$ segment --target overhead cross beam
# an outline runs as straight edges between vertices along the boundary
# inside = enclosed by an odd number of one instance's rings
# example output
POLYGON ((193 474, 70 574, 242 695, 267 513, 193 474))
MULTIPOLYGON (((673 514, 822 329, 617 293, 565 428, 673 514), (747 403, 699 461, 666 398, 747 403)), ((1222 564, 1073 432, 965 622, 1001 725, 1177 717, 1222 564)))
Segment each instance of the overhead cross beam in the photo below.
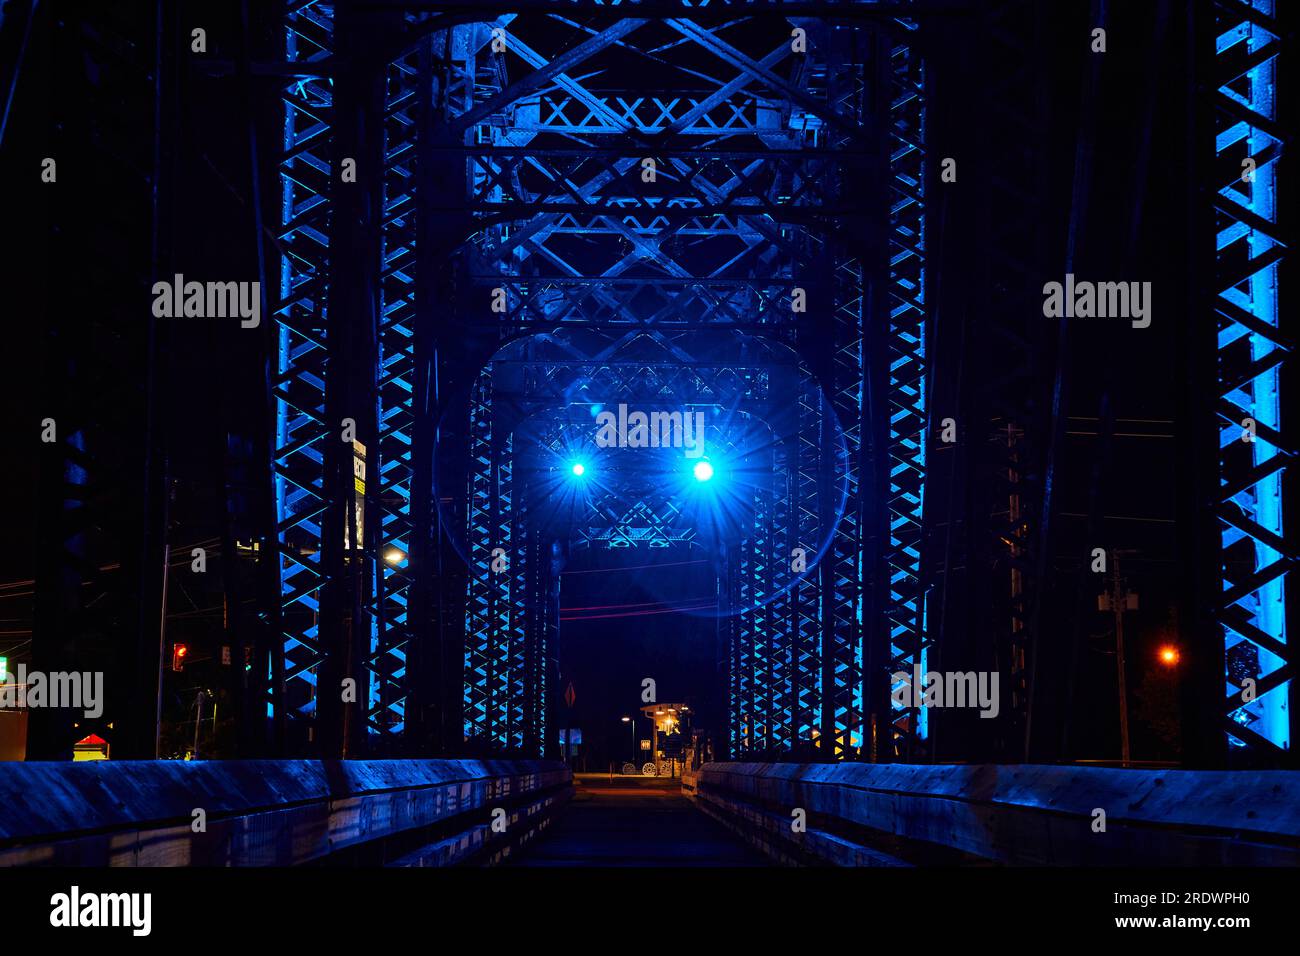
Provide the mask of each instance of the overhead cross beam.
POLYGON ((565 75, 568 70, 582 63, 598 52, 605 49, 618 40, 630 34, 646 21, 637 19, 622 19, 608 28, 541 66, 455 119, 452 125, 455 130, 466 130, 495 113, 518 102, 526 96, 542 88, 553 78, 577 86, 565 75))

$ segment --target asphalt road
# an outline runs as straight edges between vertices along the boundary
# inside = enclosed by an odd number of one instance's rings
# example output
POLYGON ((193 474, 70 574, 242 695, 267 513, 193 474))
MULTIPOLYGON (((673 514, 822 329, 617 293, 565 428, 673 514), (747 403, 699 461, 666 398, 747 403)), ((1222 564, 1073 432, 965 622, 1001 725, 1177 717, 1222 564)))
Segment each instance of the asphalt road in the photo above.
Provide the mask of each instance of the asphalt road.
POLYGON ((766 858, 733 836, 719 824, 695 808, 681 793, 680 781, 669 779, 583 775, 575 779, 575 797, 543 835, 528 843, 507 865, 530 866, 677 866, 698 867, 770 865, 766 858))

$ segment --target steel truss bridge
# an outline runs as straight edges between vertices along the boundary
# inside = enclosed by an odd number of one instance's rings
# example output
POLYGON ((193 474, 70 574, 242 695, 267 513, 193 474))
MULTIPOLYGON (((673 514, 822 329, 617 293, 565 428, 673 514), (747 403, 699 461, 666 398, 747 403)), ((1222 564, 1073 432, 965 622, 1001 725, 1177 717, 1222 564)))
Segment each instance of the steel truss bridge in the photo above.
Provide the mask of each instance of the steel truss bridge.
MULTIPOLYGON (((460 678, 462 736, 528 755, 543 753, 557 626, 556 548, 692 544, 715 553, 736 614, 727 620, 730 747, 735 755, 807 744, 837 755, 922 752, 926 729, 916 710, 893 708, 873 736, 869 701, 888 701, 886 674, 926 659, 919 545, 926 463, 925 73, 910 20, 865 5, 846 18, 802 17, 745 5, 735 10, 575 11, 541 4, 475 20, 416 8, 349 17, 344 6, 296 4, 287 19, 287 58, 301 74, 286 85, 277 456, 284 651, 277 706, 288 724, 327 719, 316 688, 331 677, 343 608, 350 599, 355 661, 367 676, 366 729, 380 747, 426 717, 412 658, 416 646, 464 646, 462 659, 442 662, 460 678), (671 494, 613 484, 595 492, 563 543, 532 520, 522 432, 538 407, 561 411, 594 403, 644 408, 666 404, 782 417, 770 440, 767 486, 753 488, 752 530, 740 541, 706 543, 671 494), (338 422, 355 418, 371 494, 358 495, 338 422), (467 574, 447 574, 438 525, 466 541, 467 574), (826 540, 825 555, 788 583, 776 566, 826 540), (339 182, 340 159, 355 155, 359 168, 385 171, 354 188, 339 182), (359 549, 341 539, 353 507, 366 515, 359 549), (431 509, 414 490, 433 484, 452 506, 431 509)), ((583 426, 581 414, 541 442, 557 448, 583 426)))
MULTIPOLYGON (((366 674, 365 730, 370 739, 408 736, 461 683, 459 721, 445 714, 440 731, 535 756, 543 753, 556 629, 555 539, 531 523, 519 432, 530 402, 733 406, 763 400, 798 404, 797 420, 775 441, 771 487, 755 492, 752 533, 721 556, 726 588, 742 612, 728 620, 729 739, 732 756, 812 745, 828 756, 925 757, 926 714, 891 701, 888 674, 925 666, 929 644, 922 532, 931 430, 927 234, 935 157, 926 145, 927 70, 921 18, 943 15, 943 4, 636 4, 524 3, 496 16, 401 3, 363 13, 311 1, 292 5, 286 20, 286 60, 298 71, 285 88, 276 470, 281 596, 271 707, 286 724, 333 721, 315 687, 340 676, 340 647, 352 647, 349 672, 366 674), (824 536, 823 558, 788 588, 776 584, 773 565, 824 536), (364 496, 338 429, 350 417, 366 450, 364 496), (453 570, 439 526, 466 525, 468 571, 453 570), (415 668, 418 647, 441 647, 439 702, 415 668), (365 513, 359 547, 344 540, 345 514, 365 513), (344 156, 369 172, 358 185, 339 181, 344 156), (831 415, 843 430, 843 448, 826 445, 831 415), (419 488, 453 500, 440 512, 419 488), (794 373, 778 381, 778 349, 794 373), (491 570, 497 548, 510 570, 491 570)), ((1221 520, 1224 731, 1234 746, 1287 749, 1290 677, 1282 577, 1295 556, 1282 537, 1279 372, 1289 350, 1278 330, 1277 162, 1282 148, 1273 94, 1279 46, 1268 1, 1214 4, 1215 169, 1256 162, 1253 181, 1235 177, 1215 194, 1221 520), (1258 682, 1258 697, 1243 705, 1237 692, 1243 677, 1258 682), (1259 439, 1243 445, 1235 432, 1250 416, 1259 439)), ((1006 550, 1011 582, 998 658, 1008 666, 1020 720, 1028 702, 1026 655, 1032 645, 1034 496, 1025 465, 1034 454, 1011 376, 985 416, 1016 503, 990 533, 1006 550)), ((614 488, 581 519, 575 545, 657 546, 684 539, 670 495, 631 499, 614 488)), ((1002 181, 1006 233, 990 237, 999 266, 1024 271, 1031 205, 1002 181)), ((1028 15, 1005 4, 991 36, 1023 53, 1028 15)), ((1005 75, 1001 105, 1012 123, 1032 111, 1024 76, 1005 75)), ((1001 291, 994 307, 1031 317, 1024 291, 1001 291)))
MULTIPOLYGON (((273 507, 259 517, 256 613, 234 651, 248 660, 249 752, 273 756, 411 756, 480 750, 536 759, 553 747, 559 573, 572 549, 690 547, 712 560, 730 616, 724 617, 728 755, 923 762, 936 755, 926 711, 894 702, 889 675, 926 666, 945 641, 974 643, 1010 684, 1008 720, 971 756, 1018 762, 1040 753, 1033 707, 1055 691, 1034 670, 1049 648, 1042 612, 1053 511, 1055 337, 1041 316, 1041 281, 1064 271, 1043 243, 1044 145, 1028 135, 1049 109, 1037 79, 1046 14, 1036 3, 530 0, 473 3, 289 0, 276 29, 274 56, 211 60, 241 96, 274 87, 278 142, 253 141, 254 165, 278 152, 253 201, 279 213, 264 224, 271 358, 265 385, 273 507), (744 536, 712 535, 667 491, 615 473, 557 521, 544 477, 591 425, 591 406, 708 410, 710 445, 742 457, 764 478, 746 486, 744 536), (932 118, 945 110, 946 57, 960 34, 985 79, 982 152, 962 164, 962 180, 982 182, 964 254, 979 347, 944 325, 936 231, 948 215, 940 162, 961 144, 932 142, 932 118), (940 542, 955 533, 964 552, 968 614, 941 624, 952 572, 940 542), (963 445, 935 493, 939 426, 953 417, 963 445), (796 548, 812 554, 806 574, 786 571, 796 548), (358 683, 356 705, 334 691, 350 678, 358 683)), ((1294 438, 1280 411, 1294 344, 1280 322, 1289 247, 1280 222, 1285 131, 1277 94, 1283 47, 1277 0, 1204 0, 1188 7, 1200 93, 1190 168, 1198 210, 1195 317, 1186 324, 1196 531, 1187 573, 1206 613, 1184 631, 1195 656, 1192 746, 1205 764, 1285 762, 1291 751, 1293 664, 1286 582, 1298 552, 1282 521, 1294 438)), ((39 578, 37 631, 79 633, 97 615, 66 583, 97 572, 83 542, 112 470, 117 422, 105 437, 65 428, 47 463, 65 482, 42 493, 53 547, 39 578)), ((120 717, 124 749, 146 756, 150 700, 120 717)), ((93 128, 77 144, 95 157, 134 150, 127 132, 93 128)), ((148 686, 150 591, 139 593, 141 686, 148 686)), ((95 342, 68 342, 67 371, 93 364, 95 342)), ((163 527, 146 500, 138 510, 148 555, 163 527)), ((110 61, 112 24, 84 39, 93 58, 110 61)), ((72 653, 63 641, 34 648, 50 670, 72 653)), ((105 67, 106 83, 138 83, 130 61, 105 67)), ((35 754, 57 737, 36 720, 35 754)), ((61 417, 81 414, 70 391, 61 417)))

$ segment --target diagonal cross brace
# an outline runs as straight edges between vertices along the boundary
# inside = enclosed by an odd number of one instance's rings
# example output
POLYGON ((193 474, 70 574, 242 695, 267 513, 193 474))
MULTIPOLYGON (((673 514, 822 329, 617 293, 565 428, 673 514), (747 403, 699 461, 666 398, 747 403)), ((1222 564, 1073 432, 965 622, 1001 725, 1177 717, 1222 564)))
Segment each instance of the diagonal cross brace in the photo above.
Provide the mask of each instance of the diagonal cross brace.
POLYGON ((456 119, 451 125, 454 130, 462 132, 499 110, 540 89, 552 79, 558 76, 626 36, 646 22, 638 19, 624 19, 571 49, 548 64, 504 88, 496 95, 456 119))

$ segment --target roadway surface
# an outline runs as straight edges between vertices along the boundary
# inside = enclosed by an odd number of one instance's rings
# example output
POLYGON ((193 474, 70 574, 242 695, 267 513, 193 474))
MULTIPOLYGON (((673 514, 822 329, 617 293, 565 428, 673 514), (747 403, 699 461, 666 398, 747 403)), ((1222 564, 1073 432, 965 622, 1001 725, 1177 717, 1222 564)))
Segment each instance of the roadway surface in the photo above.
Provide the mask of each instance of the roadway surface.
POLYGON ((697 809, 681 794, 680 780, 597 774, 578 774, 574 777, 575 797, 545 832, 512 856, 507 866, 767 866, 770 861, 697 809))

